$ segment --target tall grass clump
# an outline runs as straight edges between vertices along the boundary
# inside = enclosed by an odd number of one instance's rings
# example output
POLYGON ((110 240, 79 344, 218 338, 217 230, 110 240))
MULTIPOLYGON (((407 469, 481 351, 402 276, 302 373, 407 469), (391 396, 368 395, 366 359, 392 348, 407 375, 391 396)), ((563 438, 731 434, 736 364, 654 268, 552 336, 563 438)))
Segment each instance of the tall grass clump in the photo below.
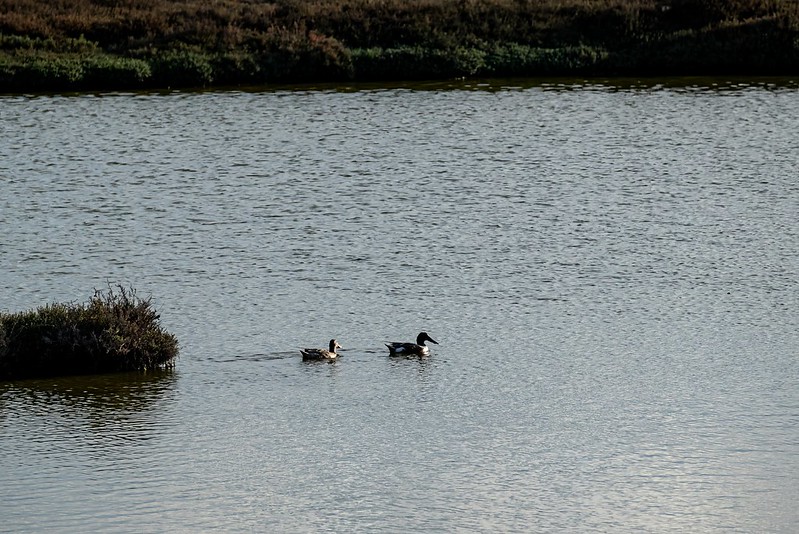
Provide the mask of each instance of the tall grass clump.
POLYGON ((175 336, 165 331, 159 324, 159 315, 153 307, 151 299, 138 298, 134 289, 119 287, 97 292, 86 304, 68 304, 56 303, 43 306, 35 310, 10 314, 0 313, 0 379, 7 379, 82 374, 90 374, 137 370, 142 371, 172 366, 178 354, 178 343, 175 336))

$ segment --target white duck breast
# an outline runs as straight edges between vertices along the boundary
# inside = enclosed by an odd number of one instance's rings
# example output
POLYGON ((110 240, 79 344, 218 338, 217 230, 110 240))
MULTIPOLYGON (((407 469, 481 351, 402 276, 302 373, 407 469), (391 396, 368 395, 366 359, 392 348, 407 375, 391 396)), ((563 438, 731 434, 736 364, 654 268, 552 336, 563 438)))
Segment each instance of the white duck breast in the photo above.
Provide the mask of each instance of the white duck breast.
POLYGON ((336 359, 338 355, 335 350, 342 348, 335 339, 331 339, 329 345, 329 349, 307 348, 300 350, 304 360, 329 360, 336 359))

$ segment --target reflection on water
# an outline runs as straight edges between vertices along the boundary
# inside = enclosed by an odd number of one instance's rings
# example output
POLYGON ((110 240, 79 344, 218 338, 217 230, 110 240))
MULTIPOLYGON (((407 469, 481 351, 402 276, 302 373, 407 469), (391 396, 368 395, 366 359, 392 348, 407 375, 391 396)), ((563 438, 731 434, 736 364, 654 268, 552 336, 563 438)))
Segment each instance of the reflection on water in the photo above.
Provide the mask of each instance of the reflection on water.
POLYGON ((0 435, 6 455, 3 465, 3 518, 19 531, 73 530, 88 525, 101 530, 107 529, 130 514, 125 506, 137 506, 137 494, 160 478, 159 458, 165 451, 165 438, 176 422, 170 418, 168 407, 174 400, 177 378, 174 372, 166 370, 152 373, 128 373, 116 375, 85 376, 0 383, 0 435), (43 516, 32 512, 48 501, 49 513, 43 516))
POLYGON ((164 325, 181 341, 182 355, 174 373, 3 383, 0 387, 0 516, 11 531, 306 531, 792 532, 799 521, 796 510, 799 323, 797 281, 796 84, 765 81, 549 81, 531 84, 505 80, 497 83, 454 82, 445 88, 415 87, 19 98, 0 98, 1 227, 0 290, 4 311, 21 311, 51 301, 80 301, 111 279, 153 295, 164 325), (414 337, 422 329, 439 341, 428 358, 391 358, 383 342, 414 337), (303 363, 298 349, 335 337, 346 347, 336 362, 303 363))
POLYGON ((175 386, 176 378, 173 370, 166 369, 142 373, 127 373, 25 380, 9 382, 0 382, 0 407, 4 407, 10 402, 23 404, 25 410, 34 413, 44 413, 48 411, 67 411, 75 416, 95 420, 100 423, 109 418, 123 417, 127 414, 135 414, 149 410, 169 396, 175 386))

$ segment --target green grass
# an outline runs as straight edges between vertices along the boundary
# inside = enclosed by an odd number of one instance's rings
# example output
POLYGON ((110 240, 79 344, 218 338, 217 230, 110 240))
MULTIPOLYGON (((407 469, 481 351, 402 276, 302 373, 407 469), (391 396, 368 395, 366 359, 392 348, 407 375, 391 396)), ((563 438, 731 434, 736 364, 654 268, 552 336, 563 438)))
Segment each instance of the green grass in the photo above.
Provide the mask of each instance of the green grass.
POLYGON ((35 310, 10 314, 0 313, 0 379, 6 379, 129 371, 143 371, 172 366, 178 354, 178 342, 174 336, 163 330, 150 300, 137 297, 135 291, 120 286, 115 290, 111 288, 104 292, 97 291, 86 304, 68 304, 56 303, 43 306, 35 310))

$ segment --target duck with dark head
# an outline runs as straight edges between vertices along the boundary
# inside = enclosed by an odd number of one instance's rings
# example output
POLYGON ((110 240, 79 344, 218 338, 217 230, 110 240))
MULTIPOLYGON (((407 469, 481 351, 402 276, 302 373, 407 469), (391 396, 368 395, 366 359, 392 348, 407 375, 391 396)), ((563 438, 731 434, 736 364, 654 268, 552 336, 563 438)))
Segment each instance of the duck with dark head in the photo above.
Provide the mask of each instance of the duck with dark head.
POLYGON ((416 343, 404 342, 396 342, 386 343, 387 346, 391 355, 413 355, 424 356, 430 353, 429 348, 425 344, 426 340, 434 344, 438 344, 438 342, 433 339, 425 332, 422 332, 417 336, 416 343))
POLYGON ((336 339, 331 339, 329 343, 329 349, 307 348, 300 350, 304 361, 323 360, 335 360, 337 357, 336 349, 343 348, 337 343, 336 339))

